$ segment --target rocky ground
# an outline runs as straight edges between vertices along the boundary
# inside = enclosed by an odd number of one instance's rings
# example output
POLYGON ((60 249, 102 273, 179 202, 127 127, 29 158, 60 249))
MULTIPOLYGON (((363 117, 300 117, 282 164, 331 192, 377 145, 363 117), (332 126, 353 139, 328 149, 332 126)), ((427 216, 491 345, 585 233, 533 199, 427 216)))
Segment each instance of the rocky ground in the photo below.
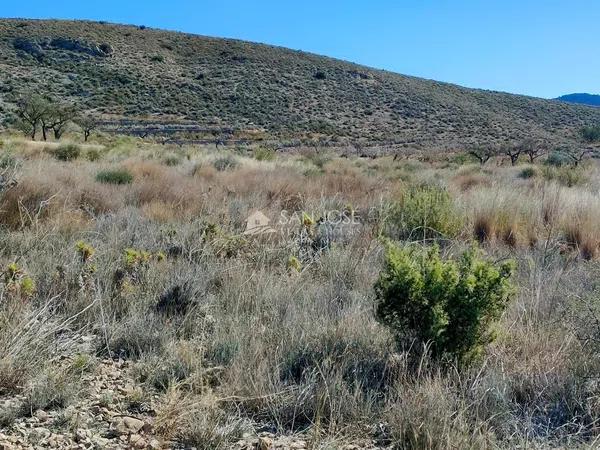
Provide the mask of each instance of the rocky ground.
MULTIPOLYGON (((39 409, 15 418, 12 424, 0 429, 0 450, 53 448, 60 449, 178 449, 187 448, 177 442, 163 440, 155 433, 154 424, 157 405, 159 401, 159 395, 149 397, 140 394, 141 387, 135 383, 130 364, 123 360, 103 359, 93 370, 83 376, 83 381, 87 394, 83 399, 61 410, 45 410, 39 409)), ((310 444, 309 437, 301 435, 281 436, 258 429, 253 433, 247 433, 230 447, 237 450, 249 450, 331 448, 348 450, 369 449, 379 449, 370 438, 356 443, 331 445, 327 443, 310 444)), ((25 396, 0 397, 0 411, 20 410, 25 401, 25 396)))

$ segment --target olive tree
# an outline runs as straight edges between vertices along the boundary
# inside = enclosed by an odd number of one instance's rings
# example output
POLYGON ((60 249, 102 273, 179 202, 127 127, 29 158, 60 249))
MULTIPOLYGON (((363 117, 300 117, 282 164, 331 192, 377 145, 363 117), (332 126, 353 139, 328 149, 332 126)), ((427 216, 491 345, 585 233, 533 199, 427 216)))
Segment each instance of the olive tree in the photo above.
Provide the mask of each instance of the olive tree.
POLYGON ((98 122, 93 116, 89 115, 80 115, 74 119, 74 123, 80 127, 83 133, 84 137, 84 141, 87 142, 91 134, 98 126, 98 122))
POLYGON ((499 150, 496 146, 489 144, 485 144, 483 145, 479 145, 471 147, 468 151, 468 154, 476 158, 482 166, 491 158, 499 154, 499 150))
POLYGON ((41 96, 36 94, 29 94, 20 98, 17 104, 17 109, 16 113, 18 120, 17 126, 26 134, 30 136, 34 141, 39 127, 43 125, 44 119, 47 115, 50 108, 49 102, 41 96))
POLYGON ((540 140, 531 139, 527 139, 522 141, 519 145, 521 146, 522 152, 529 157, 529 161, 532 165, 535 161, 535 160, 547 153, 547 146, 545 142, 540 140))
POLYGON ((76 113, 74 106, 70 105, 58 105, 52 108, 51 108, 46 117, 47 123, 46 122, 47 129, 52 129, 54 134, 55 139, 59 140, 62 136, 68 125, 73 119, 76 113))

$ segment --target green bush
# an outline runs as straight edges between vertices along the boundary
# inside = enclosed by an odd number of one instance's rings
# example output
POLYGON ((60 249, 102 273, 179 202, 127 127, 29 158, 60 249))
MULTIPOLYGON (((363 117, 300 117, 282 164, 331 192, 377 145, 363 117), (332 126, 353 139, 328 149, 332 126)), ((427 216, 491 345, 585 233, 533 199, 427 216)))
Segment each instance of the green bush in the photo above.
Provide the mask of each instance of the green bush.
POLYGON ((16 168, 20 166, 20 162, 12 153, 8 152, 2 152, 0 155, 0 169, 3 169, 16 168))
POLYGON ((519 177, 524 179, 528 179, 537 177, 539 175, 539 171, 536 167, 532 166, 528 166, 528 167, 523 168, 519 174, 519 177))
POLYGON ((164 62, 164 56, 159 54, 154 55, 150 56, 150 61, 155 62, 164 62))
POLYGON ((444 189, 434 186, 422 186, 420 187, 412 188, 405 192, 399 202, 392 206, 387 222, 386 230, 390 236, 399 239, 419 240, 424 239, 451 238, 458 234, 462 225, 462 219, 458 213, 448 192, 444 189))
POLYGON ((312 164, 320 170, 324 169, 325 165, 331 161, 331 157, 330 155, 314 152, 316 153, 310 153, 304 156, 304 158, 308 163, 312 164))
POLYGON ((178 155, 174 153, 170 153, 166 155, 165 155, 162 160, 163 164, 167 165, 172 167, 181 164, 181 157, 178 155))
POLYGON ((55 158, 61 161, 69 161, 77 159, 80 155, 81 151, 80 147, 74 144, 64 144, 50 150, 50 154, 55 158))
POLYGON ((586 179, 584 172, 580 167, 566 166, 546 166, 542 168, 542 173, 545 179, 555 181, 564 186, 571 187, 578 185, 584 182, 586 179))
POLYGON ((217 159, 213 162, 213 166, 219 171, 231 170, 235 169, 238 165, 237 159, 230 155, 226 155, 217 159))
POLYGON ((99 150, 95 149, 90 149, 86 151, 85 157, 88 161, 93 162, 97 161, 101 158, 101 154, 99 150))
POLYGON ((506 262, 498 265, 480 258, 475 249, 465 252, 459 260, 441 259, 437 245, 427 249, 413 247, 403 248, 388 244, 384 268, 375 286, 376 295, 378 300, 377 315, 380 321, 390 327, 400 344, 410 342, 414 339, 421 343, 430 342, 432 354, 437 357, 448 355, 465 363, 481 355, 485 346, 495 338, 490 326, 501 316, 513 292, 513 288, 510 279, 514 270, 514 263, 506 262))
POLYGON ((549 154, 545 162, 546 165, 557 167, 566 166, 571 164, 571 160, 567 154, 563 152, 555 151, 549 154))
POLYGON ((275 159, 275 152, 274 150, 262 147, 258 147, 254 152, 254 158, 259 161, 271 161, 275 159))
POLYGON ((130 184, 133 180, 133 176, 128 170, 124 169, 118 169, 114 170, 106 170, 98 172, 96 176, 96 181, 103 183, 112 184, 130 184))

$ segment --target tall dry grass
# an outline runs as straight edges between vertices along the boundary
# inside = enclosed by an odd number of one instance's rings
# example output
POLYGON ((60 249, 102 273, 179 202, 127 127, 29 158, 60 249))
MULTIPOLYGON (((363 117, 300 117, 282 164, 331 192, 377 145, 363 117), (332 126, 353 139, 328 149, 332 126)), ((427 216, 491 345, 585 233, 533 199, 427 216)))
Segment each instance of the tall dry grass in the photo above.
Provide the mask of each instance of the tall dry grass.
MULTIPOLYGON (((4 393, 48 392, 39 386, 65 386, 62 405, 70 400, 69 386, 80 386, 77 378, 36 376, 40 371, 51 376, 57 345, 64 355, 78 351, 75 343, 80 333, 94 334, 96 346, 90 358, 119 357, 129 359, 138 384, 158 399, 155 430, 165 438, 201 448, 226 448, 244 432, 265 424, 280 433, 306 433, 313 448, 343 444, 366 436, 380 445, 403 449, 544 447, 594 444, 598 440, 597 388, 589 380, 599 375, 593 351, 584 345, 566 317, 572 296, 592 298, 591 268, 597 265, 599 235, 596 227, 600 206, 593 183, 571 187, 538 179, 520 179, 517 169, 498 167, 485 171, 438 163, 330 158, 315 162, 299 155, 261 162, 236 155, 239 165, 218 171, 212 164, 219 155, 184 148, 179 165, 166 164, 157 148, 111 148, 99 161, 56 162, 44 154, 20 153, 23 163, 18 184, 1 195, 0 269, 15 260, 36 283, 35 294, 26 301, 0 301, 0 390, 4 393), (477 239, 490 259, 517 258, 518 294, 495 331, 498 338, 479 365, 470 368, 441 365, 421 350, 419 362, 409 353, 399 353, 389 331, 375 319, 373 285, 380 271, 382 258, 377 223, 404 190, 425 183, 446 186, 465 227, 445 249, 464 246, 477 239), (258 208, 274 219, 283 210, 321 213, 337 207, 375 212, 348 235, 302 260, 300 271, 289 268, 290 256, 300 256, 301 221, 291 234, 273 240, 241 236, 248 213, 258 208), (123 167, 133 174, 132 184, 114 185, 96 182, 97 171, 123 167), (150 252, 147 261, 132 267, 123 256, 126 248, 150 252), (88 268, 74 247, 79 239, 96 249, 88 268)), ((41 404, 43 395, 30 404, 41 404)))

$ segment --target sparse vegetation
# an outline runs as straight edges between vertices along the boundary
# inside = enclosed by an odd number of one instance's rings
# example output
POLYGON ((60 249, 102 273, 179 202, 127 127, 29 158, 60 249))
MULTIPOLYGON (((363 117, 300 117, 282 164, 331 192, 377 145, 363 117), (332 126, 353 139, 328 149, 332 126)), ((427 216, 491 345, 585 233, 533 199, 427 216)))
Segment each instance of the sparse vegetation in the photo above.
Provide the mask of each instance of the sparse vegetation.
POLYGON ((50 148, 49 151, 55 158, 61 161, 71 161, 76 159, 80 157, 81 152, 81 148, 77 145, 73 144, 65 144, 52 148, 50 148))
MULTIPOLYGON (((370 441, 380 439, 398 448, 444 448, 463 445, 511 447, 526 441, 535 432, 540 445, 591 441, 595 435, 593 412, 582 416, 580 408, 592 408, 593 387, 573 388, 598 373, 591 341, 593 326, 582 327, 596 293, 584 279, 600 261, 599 202, 594 194, 599 170, 593 158, 581 166, 536 164, 514 169, 502 153, 482 167, 465 159, 411 159, 339 157, 327 148, 296 155, 275 154, 273 161, 259 161, 253 151, 233 154, 231 149, 183 147, 119 138, 105 145, 100 163, 82 157, 76 164, 66 164, 25 142, 3 137, 13 184, 0 194, 0 220, 5 230, 0 248, 0 392, 17 402, 0 417, 8 430, 31 416, 50 414, 54 430, 73 426, 69 411, 98 406, 150 420, 149 409, 156 415, 142 437, 188 445, 228 446, 259 421, 272 427, 278 436, 296 433, 311 442, 351 443, 359 436, 370 441), (276 233, 244 235, 248 219, 259 208, 276 233), (88 383, 97 377, 116 384, 91 395, 88 383), (549 424, 544 433, 521 419, 525 413, 549 424), (185 155, 176 166, 164 163, 170 154, 185 155), (386 422, 380 436, 365 430, 386 422), (26 327, 36 317, 45 317, 38 327, 26 327), (81 334, 91 347, 81 348, 81 334)), ((101 420, 97 426, 117 427, 101 420)))
POLYGON ((133 180, 133 176, 128 170, 124 169, 116 169, 114 170, 107 170, 101 171, 96 174, 96 181, 103 183, 120 185, 125 184, 130 184, 133 180))
POLYGON ((213 163, 214 168, 220 171, 224 171, 234 169, 237 167, 238 163, 237 159, 230 155, 220 157, 214 160, 213 163))
POLYGON ((420 240, 425 241, 437 239, 453 239, 461 230, 461 218, 449 193, 436 185, 412 187, 402 193, 400 200, 392 205, 388 221, 388 234, 395 238, 416 241, 420 240))
MULTIPOLYGON (((362 147, 398 141, 397 151, 402 154, 411 150, 416 142, 422 151, 454 149, 458 143, 464 147, 477 144, 496 146, 520 142, 529 138, 559 146, 566 139, 573 144, 581 139, 577 133, 569 133, 570 128, 593 128, 600 120, 600 111, 563 103, 499 93, 486 93, 449 84, 405 76, 291 50, 237 41, 207 38, 146 28, 74 21, 24 21, 20 19, 3 19, 0 23, 0 54, 4 55, 7 69, 0 73, 0 85, 5 86, 7 103, 16 104, 20 96, 40 92, 65 105, 75 105, 80 118, 74 118, 86 141, 94 129, 100 128, 143 136, 171 137, 175 140, 212 139, 219 146, 226 140, 254 140, 269 135, 295 142, 298 147, 312 146, 316 134, 322 144, 348 148, 362 142, 362 147), (239 80, 245 80, 240 91, 230 88, 239 80), (15 82, 10 73, 27 73, 15 82), (62 83, 68 76, 69 89, 62 83), (57 76, 47 77, 48 70, 57 76)), ((11 107, 0 111, 0 122, 10 118, 11 107)), ((536 149, 525 153, 531 162, 539 156, 536 149)), ((40 118, 34 114, 28 117, 40 129, 40 118)), ((34 133, 29 122, 28 134, 34 133)))
POLYGON ((596 160, 598 111, 545 101, 470 90, 265 46, 99 23, 0 20, 0 50, 5 67, 27 69, 0 73, 4 100, 0 114, 13 117, 0 137, 0 445, 8 438, 26 448, 296 448, 485 449, 508 448, 595 448, 599 440, 598 275, 600 267, 600 163, 596 160), (39 89, 41 73, 73 74, 66 85, 44 76, 44 90, 39 89), (70 119, 54 124, 50 116, 70 119))
POLYGON ((272 149, 267 148, 263 147, 258 147, 254 152, 254 157, 259 161, 271 161, 275 159, 275 151, 272 149))

